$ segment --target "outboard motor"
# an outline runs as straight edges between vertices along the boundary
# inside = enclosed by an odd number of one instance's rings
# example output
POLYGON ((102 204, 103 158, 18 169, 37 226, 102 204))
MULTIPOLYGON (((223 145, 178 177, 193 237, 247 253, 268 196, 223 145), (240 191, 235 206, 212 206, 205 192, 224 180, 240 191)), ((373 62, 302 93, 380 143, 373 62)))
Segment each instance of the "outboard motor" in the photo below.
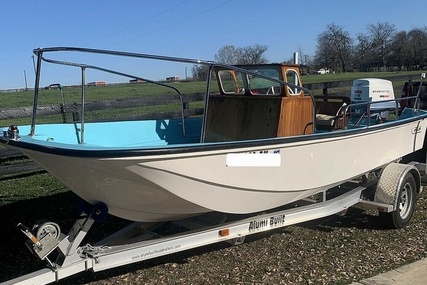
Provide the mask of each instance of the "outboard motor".
POLYGON ((355 112, 361 116, 369 113, 371 118, 376 118, 381 121, 383 121, 387 119, 390 109, 396 108, 396 104, 394 100, 395 98, 392 82, 388 80, 373 78, 366 78, 354 80, 351 90, 351 98, 352 104, 359 103, 371 103, 357 106, 354 107, 355 112), (369 106, 369 112, 367 111, 369 106))

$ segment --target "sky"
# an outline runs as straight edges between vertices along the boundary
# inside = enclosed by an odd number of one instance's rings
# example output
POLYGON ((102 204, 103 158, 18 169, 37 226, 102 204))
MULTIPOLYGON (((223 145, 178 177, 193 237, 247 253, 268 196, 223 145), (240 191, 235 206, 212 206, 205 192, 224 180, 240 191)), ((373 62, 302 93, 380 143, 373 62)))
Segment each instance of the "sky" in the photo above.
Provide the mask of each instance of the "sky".
MULTIPOLYGON (((340 26, 354 38, 358 34, 367 32, 367 26, 371 24, 386 23, 394 25, 398 31, 408 31, 414 28, 427 28, 427 20, 417 12, 426 8, 426 3, 413 0, 323 0, 180 0, 120 0, 77 0, 69 1, 47 0, 38 1, 28 0, 1 0, 0 5, 0 22, 1 28, 0 45, 2 49, 0 55, 0 90, 26 87, 25 78, 29 87, 34 87, 34 70, 32 54, 33 48, 65 46, 95 48, 209 60, 213 60, 219 49, 226 45, 238 47, 252 46, 258 44, 269 47, 264 56, 271 62, 281 62, 292 58, 294 52, 300 51, 305 55, 314 56, 318 37, 330 23, 340 26)), ((58 78, 55 69, 47 70, 45 75, 42 68, 42 84, 56 83, 58 79, 65 84, 79 84, 79 79, 58 78)), ((183 69, 173 71, 169 74, 155 74, 156 70, 153 66, 153 79, 161 79, 165 76, 185 76, 183 69)), ((108 67, 128 68, 132 70, 132 63, 122 63, 114 58, 108 67)), ((93 77, 92 80, 106 80, 93 77)))

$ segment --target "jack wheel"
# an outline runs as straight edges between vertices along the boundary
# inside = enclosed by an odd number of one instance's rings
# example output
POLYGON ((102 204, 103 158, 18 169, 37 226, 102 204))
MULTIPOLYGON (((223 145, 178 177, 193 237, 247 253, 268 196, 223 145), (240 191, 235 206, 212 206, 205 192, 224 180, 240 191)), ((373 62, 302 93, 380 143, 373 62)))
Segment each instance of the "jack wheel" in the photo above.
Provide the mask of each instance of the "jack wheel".
POLYGON ((52 235, 52 238, 58 239, 60 235, 60 228, 58 224, 44 220, 42 220, 35 224, 32 229, 33 234, 39 241, 48 235, 52 235))
POLYGON ((388 213, 380 212, 379 215, 380 217, 387 226, 387 227, 392 228, 398 229, 406 227, 409 223, 413 215, 415 209, 416 199, 416 183, 414 178, 412 174, 407 173, 400 187, 397 199, 397 206, 395 211, 388 213))

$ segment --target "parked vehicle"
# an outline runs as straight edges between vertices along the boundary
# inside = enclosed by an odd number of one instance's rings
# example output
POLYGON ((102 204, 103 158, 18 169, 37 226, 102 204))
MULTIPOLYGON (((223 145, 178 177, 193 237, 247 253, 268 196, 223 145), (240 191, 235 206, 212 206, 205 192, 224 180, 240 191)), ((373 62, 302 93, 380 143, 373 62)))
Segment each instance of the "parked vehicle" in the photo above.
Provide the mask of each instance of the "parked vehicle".
POLYGON ((318 70, 317 73, 320 74, 329 74, 329 69, 325 68, 322 68, 318 70))

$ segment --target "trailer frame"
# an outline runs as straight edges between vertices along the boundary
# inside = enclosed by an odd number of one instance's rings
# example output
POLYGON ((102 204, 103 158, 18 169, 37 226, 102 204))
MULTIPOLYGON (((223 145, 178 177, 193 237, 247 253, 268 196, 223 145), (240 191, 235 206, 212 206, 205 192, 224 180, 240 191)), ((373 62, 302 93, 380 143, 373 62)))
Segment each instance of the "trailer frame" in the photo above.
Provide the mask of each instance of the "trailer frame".
MULTIPOLYGON (((42 227, 43 231, 34 232, 19 223, 18 227, 28 238, 26 245, 36 256, 48 263, 46 268, 6 281, 1 285, 18 284, 48 284, 81 272, 90 270, 97 272, 170 254, 215 243, 227 241, 234 245, 243 243, 246 236, 276 229, 337 214, 343 215, 351 207, 375 210, 386 213, 392 213, 399 210, 397 200, 391 203, 386 203, 375 201, 372 196, 379 178, 369 181, 353 180, 319 193, 314 197, 308 197, 295 203, 261 213, 246 215, 227 215, 215 212, 207 214, 173 222, 177 227, 188 229, 184 232, 161 236, 155 232, 158 225, 135 222, 127 226, 93 245, 81 245, 82 240, 88 233, 92 225, 106 216, 104 205, 95 205, 87 215, 87 208, 76 221, 70 230, 66 235, 59 232, 55 224, 42 227), (49 259, 53 252, 57 252, 55 261, 49 259), (50 232, 51 227, 55 229, 50 232)), ((417 182, 417 194, 422 191, 422 180, 426 165, 414 162, 396 167, 391 176, 398 175, 392 179, 401 182, 406 174, 414 175, 417 182)), ((401 186, 390 185, 392 192, 401 186)), ((384 167, 383 172, 388 171, 384 167)))

